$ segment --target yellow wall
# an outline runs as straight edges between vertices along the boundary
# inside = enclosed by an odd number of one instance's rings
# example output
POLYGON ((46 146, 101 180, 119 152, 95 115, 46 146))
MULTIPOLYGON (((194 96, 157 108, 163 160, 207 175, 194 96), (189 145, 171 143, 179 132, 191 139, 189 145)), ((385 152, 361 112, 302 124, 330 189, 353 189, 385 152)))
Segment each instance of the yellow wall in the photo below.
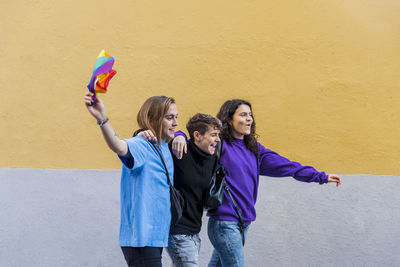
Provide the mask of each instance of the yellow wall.
POLYGON ((0 100, 0 168, 49 168, 114 169, 120 167, 119 160, 107 149, 95 122, 86 111, 82 101, 96 56, 103 48, 116 57, 117 76, 112 80, 108 93, 102 96, 111 122, 121 137, 129 137, 136 127, 136 113, 147 96, 163 94, 173 96, 177 99, 182 129, 190 115, 199 112, 215 114, 224 100, 231 98, 245 98, 253 103, 261 143, 287 157, 329 172, 383 174, 400 175, 400 4, 398 0, 304 1, 147 1, 99 1, 1 0, 0 5, 0 100))

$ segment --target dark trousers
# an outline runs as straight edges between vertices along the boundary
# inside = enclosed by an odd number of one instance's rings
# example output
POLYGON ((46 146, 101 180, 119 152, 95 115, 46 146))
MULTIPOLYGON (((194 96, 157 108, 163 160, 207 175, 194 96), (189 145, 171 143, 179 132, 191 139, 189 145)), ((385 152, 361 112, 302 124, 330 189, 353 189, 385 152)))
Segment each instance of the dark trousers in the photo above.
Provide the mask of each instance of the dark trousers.
POLYGON ((123 253, 126 261, 129 267, 162 267, 161 257, 163 248, 157 247, 121 247, 123 253))

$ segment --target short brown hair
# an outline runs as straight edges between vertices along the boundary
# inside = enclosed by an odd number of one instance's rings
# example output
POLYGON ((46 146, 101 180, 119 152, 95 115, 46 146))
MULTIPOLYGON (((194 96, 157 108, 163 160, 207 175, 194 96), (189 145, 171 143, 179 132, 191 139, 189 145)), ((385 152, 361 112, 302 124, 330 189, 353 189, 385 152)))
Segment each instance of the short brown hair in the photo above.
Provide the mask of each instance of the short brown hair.
POLYGON ((198 113, 189 119, 189 120, 186 126, 188 132, 191 139, 194 140, 194 131, 198 131, 201 135, 204 135, 206 131, 207 131, 209 126, 219 129, 222 127, 221 121, 217 118, 213 116, 205 114, 199 113, 198 113))
POLYGON ((175 100, 173 98, 164 96, 152 96, 146 100, 140 109, 137 115, 137 121, 140 128, 144 130, 151 130, 157 138, 159 144, 161 142, 162 132, 162 124, 164 116, 168 111, 171 104, 175 104, 175 100))

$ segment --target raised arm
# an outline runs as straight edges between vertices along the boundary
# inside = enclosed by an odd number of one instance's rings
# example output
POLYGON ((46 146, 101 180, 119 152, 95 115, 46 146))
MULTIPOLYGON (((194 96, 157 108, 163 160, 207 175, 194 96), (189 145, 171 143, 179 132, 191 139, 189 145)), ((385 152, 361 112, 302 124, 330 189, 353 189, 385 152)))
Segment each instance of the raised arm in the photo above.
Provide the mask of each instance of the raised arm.
POLYGON ((112 127, 105 112, 104 106, 101 100, 97 95, 95 103, 92 98, 94 93, 88 92, 85 94, 84 101, 86 106, 89 112, 97 121, 99 125, 102 132, 104 138, 107 144, 111 150, 120 156, 125 156, 128 152, 128 146, 126 142, 120 139, 112 127))

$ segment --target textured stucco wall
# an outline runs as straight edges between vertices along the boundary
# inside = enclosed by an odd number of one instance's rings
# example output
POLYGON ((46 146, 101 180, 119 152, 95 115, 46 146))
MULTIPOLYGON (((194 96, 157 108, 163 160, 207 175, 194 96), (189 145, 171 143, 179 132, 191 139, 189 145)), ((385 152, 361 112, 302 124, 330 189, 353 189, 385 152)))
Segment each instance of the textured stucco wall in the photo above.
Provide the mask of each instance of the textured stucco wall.
POLYGON ((399 128, 400 112, 400 2, 396 0, 314 1, 150 1, 98 1, 2 0, 0 4, 0 72, 3 76, 0 80, 1 97, 0 102, 0 167, 25 168, 119 169, 119 161, 106 148, 94 121, 87 113, 81 101, 97 54, 104 48, 116 58, 117 75, 104 99, 112 123, 121 137, 129 137, 136 126, 135 117, 139 107, 148 96, 162 94, 174 96, 178 104, 182 129, 190 115, 199 112, 215 114, 223 101, 229 98, 245 98, 253 103, 261 142, 285 156, 330 172, 384 174, 400 175, 400 133, 399 128))
MULTIPOLYGON (((255 267, 310 266, 328 267, 379 266, 400 266, 399 246, 400 242, 399 214, 400 198, 398 191, 400 184, 400 177, 392 176, 344 175, 345 184, 338 188, 333 185, 305 184, 290 178, 281 179, 262 177, 260 181, 259 195, 257 205, 257 219, 250 227, 245 248, 247 266, 255 267)), ((32 170, 0 169, 0 267, 11 267, 29 266, 38 267, 96 267, 125 266, 122 254, 118 246, 120 171, 32 170)), ((204 216, 203 228, 201 232, 202 244, 200 260, 200 266, 206 266, 212 250, 206 232, 206 216, 204 216)), ((165 266, 169 266, 168 256, 164 255, 165 266)))

